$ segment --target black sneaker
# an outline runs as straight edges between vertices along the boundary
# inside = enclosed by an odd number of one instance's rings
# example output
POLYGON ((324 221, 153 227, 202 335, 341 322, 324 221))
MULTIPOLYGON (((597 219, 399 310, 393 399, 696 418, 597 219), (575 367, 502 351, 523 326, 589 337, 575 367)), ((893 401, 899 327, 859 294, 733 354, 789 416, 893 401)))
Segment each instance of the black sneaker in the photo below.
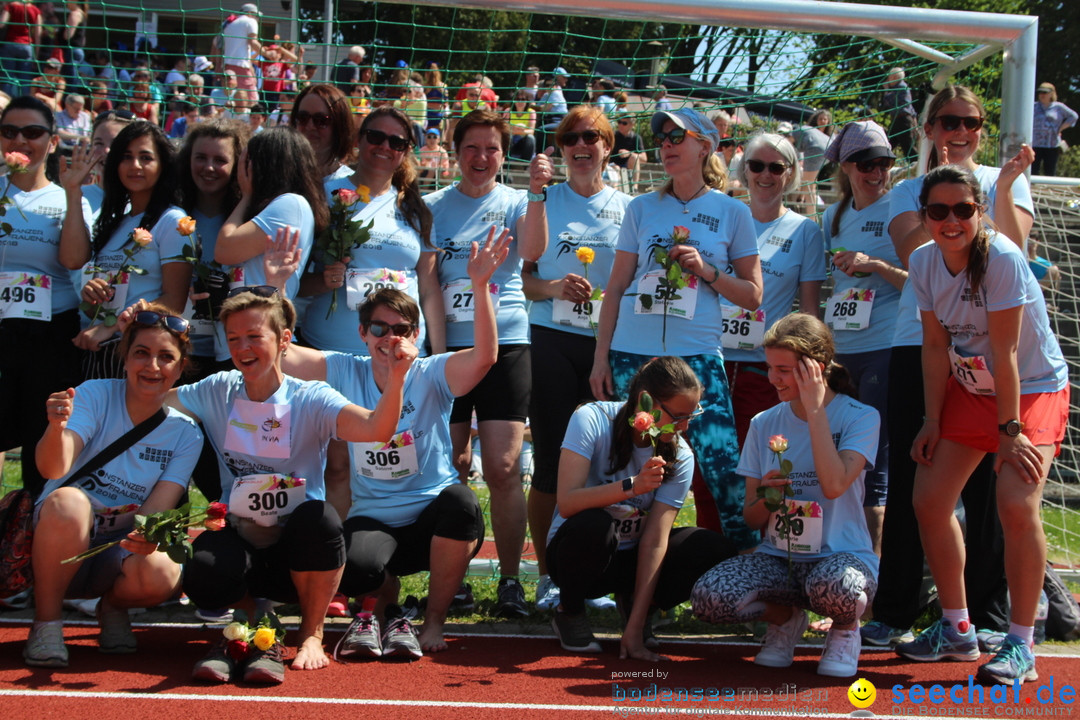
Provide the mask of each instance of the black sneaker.
POLYGON ((403 614, 401 608, 395 605, 387 606, 386 625, 382 638, 382 657, 406 660, 415 660, 422 657, 423 653, 417 638, 416 632, 411 623, 403 614))
POLYGON ((379 658, 383 653, 380 637, 380 630, 378 621, 369 611, 357 614, 347 630, 336 646, 334 652, 335 659, 342 658, 379 658))
POLYGON ((284 646, 279 642, 275 642, 268 650, 262 651, 251 645, 250 653, 243 669, 243 681, 249 683, 272 684, 281 684, 284 680, 284 646))
POLYGON ((561 610, 556 610, 552 620, 552 626, 558 638, 563 649, 570 652, 593 653, 601 653, 601 647, 592 632, 586 615, 582 613, 573 615, 565 613, 561 610))
POLYGON ((524 591, 520 583, 516 578, 505 577, 500 580, 497 590, 497 601, 496 616, 507 618, 526 617, 530 614, 526 603, 524 591))
POLYGON ((228 655, 227 648, 229 640, 222 638, 212 646, 206 656, 195 664, 192 674, 193 679, 216 683, 228 683, 237 667, 236 661, 228 655))

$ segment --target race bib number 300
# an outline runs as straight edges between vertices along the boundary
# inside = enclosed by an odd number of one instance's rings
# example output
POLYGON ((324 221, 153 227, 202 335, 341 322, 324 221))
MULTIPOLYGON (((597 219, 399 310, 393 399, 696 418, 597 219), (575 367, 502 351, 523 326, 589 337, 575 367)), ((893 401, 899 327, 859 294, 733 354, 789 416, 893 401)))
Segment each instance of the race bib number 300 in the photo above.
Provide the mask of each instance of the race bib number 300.
POLYGON ((229 511, 236 516, 247 519, 263 527, 272 527, 280 524, 306 499, 306 479, 286 475, 270 474, 256 474, 237 478, 234 482, 229 498, 229 511))

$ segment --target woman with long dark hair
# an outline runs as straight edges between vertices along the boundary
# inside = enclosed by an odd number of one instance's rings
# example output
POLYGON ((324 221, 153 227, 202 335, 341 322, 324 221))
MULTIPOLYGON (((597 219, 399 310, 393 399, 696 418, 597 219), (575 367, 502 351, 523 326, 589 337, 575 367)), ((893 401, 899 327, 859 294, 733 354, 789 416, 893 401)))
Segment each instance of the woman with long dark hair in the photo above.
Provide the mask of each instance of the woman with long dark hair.
POLYGON ((953 511, 962 488, 987 453, 995 453, 997 506, 1005 541, 1005 568, 1011 603, 1009 628, 993 659, 979 668, 977 678, 987 684, 1010 684, 1038 679, 1032 647, 1036 610, 1043 584, 1047 545, 1040 516, 1042 487, 1063 439, 1069 416, 1069 383, 1066 363, 1049 321, 1041 288, 1028 268, 1025 254, 1010 238, 991 230, 983 221, 987 199, 975 174, 960 166, 946 165, 929 172, 923 181, 919 198, 924 225, 933 242, 916 248, 910 259, 912 281, 923 323, 922 365, 926 416, 910 452, 917 463, 913 500, 922 544, 939 593, 943 617, 909 643, 897 645, 898 655, 917 660, 977 660, 980 656, 975 630, 968 618, 964 579, 965 551, 961 529, 953 511))
POLYGON ((332 85, 321 83, 307 85, 294 99, 288 125, 308 139, 314 152, 319 175, 326 182, 349 176, 352 171, 346 164, 350 162, 355 142, 354 121, 349 100, 340 89, 332 85))
POLYGON ((548 539, 548 564, 552 578, 560 589, 559 604, 552 622, 563 649, 573 652, 599 652, 601 648, 591 632, 585 612, 585 600, 615 592, 625 625, 620 645, 620 658, 660 660, 650 620, 655 609, 668 609, 688 599, 694 581, 713 565, 735 554, 735 545, 720 534, 701 528, 672 528, 689 489, 694 463, 692 452, 680 435, 701 412, 702 385, 688 364, 680 358, 666 356, 648 360, 630 380, 627 402, 600 402, 583 405, 572 416, 563 441, 559 466, 557 511, 548 539))

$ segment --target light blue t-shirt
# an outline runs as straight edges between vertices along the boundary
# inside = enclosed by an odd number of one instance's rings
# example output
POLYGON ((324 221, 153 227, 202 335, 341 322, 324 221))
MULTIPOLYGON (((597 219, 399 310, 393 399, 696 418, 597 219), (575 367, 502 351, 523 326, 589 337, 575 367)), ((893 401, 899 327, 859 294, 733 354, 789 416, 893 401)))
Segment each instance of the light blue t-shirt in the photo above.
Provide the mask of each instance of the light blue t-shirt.
MULTIPOLYGON (((909 278, 902 290, 897 324, 893 338, 893 347, 922 345, 922 332, 921 317, 909 278)), ((925 175, 903 181, 895 187, 889 195, 890 202, 888 225, 897 217, 906 212, 918 213, 920 209, 919 199, 925 175)), ((995 215, 996 184, 1001 168, 978 165, 974 170, 974 174, 988 199, 987 215, 993 220, 995 215)), ((1012 190, 1015 205, 1034 216, 1034 208, 1027 177, 1021 174, 1013 181, 1012 190)))
POLYGON ((278 390, 265 402, 290 406, 290 452, 287 458, 273 458, 249 454, 225 447, 230 417, 237 399, 248 400, 242 375, 234 370, 212 375, 199 382, 177 388, 177 399, 201 420, 209 440, 217 455, 224 501, 228 500, 234 479, 244 475, 272 473, 304 478, 306 482, 306 499, 325 500, 324 474, 327 440, 336 438, 337 416, 349 403, 343 396, 324 382, 304 382, 287 375, 278 390))
MULTIPOLYGON (((823 282, 826 276, 826 265, 824 245, 821 230, 814 221, 789 209, 779 219, 766 223, 754 220, 763 278, 763 300, 760 308, 765 312, 766 329, 790 313, 802 282, 823 282)), ((752 350, 725 348, 724 355, 726 361, 753 362, 765 362, 764 347, 759 347, 752 350)), ((817 313, 817 308, 799 308, 804 312, 817 313)))
MULTIPOLYGON (((314 241, 314 217, 310 206, 306 199, 296 193, 285 193, 275 198, 251 220, 270 238, 274 239, 279 228, 289 227, 300 230, 299 247, 301 254, 301 261, 296 271, 286 282, 285 294, 291 301, 297 295, 303 270, 307 265, 314 241)), ((254 286, 267 284, 263 265, 263 255, 259 254, 241 264, 243 285, 254 286)))
MULTIPOLYGON (((103 524, 101 529, 110 532, 132 526, 135 517, 129 515, 121 520, 119 525, 110 526, 108 519, 111 515, 125 515, 142 505, 158 482, 170 482, 185 488, 202 449, 202 434, 193 420, 180 412, 166 408, 167 417, 160 425, 107 463, 91 477, 76 481, 72 484, 85 492, 103 524)), ((48 481, 38 502, 62 485, 75 472, 133 427, 126 405, 126 380, 89 380, 76 388, 72 413, 67 425, 83 442, 84 448, 75 459, 70 472, 60 479, 48 481)))
MULTIPOLYGON (((891 348, 899 307, 900 292, 879 273, 871 273, 866 277, 855 277, 834 269, 832 275, 834 282, 833 295, 843 295, 853 289, 872 289, 874 295, 868 327, 861 330, 833 329, 837 353, 846 354, 866 352, 891 348)), ((897 267, 902 267, 888 232, 890 198, 888 194, 862 210, 856 210, 850 205, 842 213, 838 234, 834 237, 831 231, 832 219, 839 208, 837 203, 826 209, 822 219, 826 247, 830 250, 841 248, 848 251, 857 251, 883 260, 897 267)), ((826 309, 826 323, 830 320, 826 309)))
MULTIPOLYGON (((452 354, 444 353, 415 360, 406 377, 402 414, 389 448, 380 443, 349 443, 351 461, 351 504, 348 517, 362 516, 372 518, 392 527, 400 527, 412 523, 443 489, 457 481, 457 472, 452 466, 449 415, 454 399, 446 378, 446 363, 452 354), (394 467, 416 471, 387 478, 386 463, 380 466, 378 454, 398 449, 394 467)), ((370 359, 339 353, 325 352, 328 383, 357 405, 374 409, 382 395, 375 382, 370 359)))
POLYGON ((941 251, 935 243, 924 244, 912 253, 910 262, 912 282, 920 310, 933 312, 950 336, 957 353, 963 357, 984 356, 989 370, 993 373, 994 361, 989 332, 988 313, 1023 306, 1017 356, 1021 394, 1056 392, 1068 384, 1067 367, 1057 340, 1050 327, 1042 289, 1032 274, 1022 251, 1006 236, 993 232, 990 241, 986 272, 977 294, 971 292, 966 270, 954 276, 946 266, 941 251))
MULTIPOLYGON (((591 461, 585 487, 590 487, 622 482, 625 478, 638 474, 653 454, 653 447, 634 448, 628 464, 614 473, 609 473, 609 456, 614 433, 614 420, 623 403, 605 401, 585 404, 579 407, 571 418, 561 447, 591 461)), ((619 504, 647 512, 656 501, 677 509, 681 508, 689 490, 694 468, 693 454, 684 440, 679 436, 674 475, 663 482, 657 490, 621 500, 619 504)), ((565 520, 556 507, 548 537, 549 543, 565 520)), ((620 549, 634 547, 638 542, 634 540, 620 540, 620 549)))
MULTIPOLYGON (((397 189, 391 189, 368 204, 358 203, 359 208, 352 220, 365 224, 374 219, 369 240, 359 248, 351 250, 348 268, 366 271, 381 270, 380 277, 367 277, 355 281, 360 290, 358 303, 378 287, 399 287, 419 304, 420 298, 416 268, 422 252, 435 252, 434 247, 424 243, 419 234, 408 222, 396 203, 397 189)), ((313 296, 303 319, 304 338, 312 347, 363 356, 368 355, 368 348, 360 338, 358 309, 349 310, 347 287, 337 289, 337 309, 328 317, 334 291, 313 296)), ((355 189, 350 176, 326 183, 327 194, 338 189, 355 189)), ((312 256, 312 271, 321 274, 325 266, 322 258, 316 250, 312 256)), ((421 314, 421 335, 416 344, 423 347, 425 324, 421 314)))
MULTIPOLYGON (((59 247, 62 224, 67 212, 66 192, 57 185, 51 183, 43 188, 29 192, 21 191, 13 185, 8 187, 8 196, 13 202, 3 221, 11 225, 11 232, 0 240, 0 273, 14 273, 46 276, 51 292, 51 309, 53 314, 73 310, 79 303, 78 294, 73 284, 71 272, 59 262, 59 247)), ((83 199, 82 208, 88 234, 90 213, 89 204, 83 199)))
MULTIPOLYGON (((578 247, 588 247, 595 251, 595 257, 588 269, 588 279, 593 287, 602 289, 606 286, 614 259, 616 242, 626 208, 632 197, 608 187, 589 197, 581 196, 565 182, 547 188, 546 212, 548 220, 549 242, 545 252, 538 261, 535 276, 543 280, 558 280, 571 273, 584 277, 587 272, 575 254, 578 247)), ((554 301, 549 298, 532 302, 529 313, 530 324, 592 337, 592 329, 553 322, 554 301)))
POLYGON ((423 197, 434 215, 434 225, 438 233, 432 241, 441 251, 438 257, 438 276, 443 289, 447 315, 446 332, 448 347, 470 347, 474 345, 474 323, 470 320, 451 323, 450 318, 455 311, 455 299, 446 300, 447 285, 459 281, 470 282, 467 267, 472 241, 485 244, 490 227, 496 226, 496 236, 505 226, 514 237, 507 258, 495 272, 490 282, 498 288, 498 302, 495 306, 499 344, 524 344, 529 342, 528 321, 521 277, 522 260, 518 250, 517 223, 525 216, 527 205, 525 193, 500 184, 482 198, 472 198, 459 191, 456 183, 423 197))
MULTIPOLYGON (((834 443, 838 452, 848 450, 859 453, 865 460, 865 467, 841 496, 834 499, 826 498, 819 484, 807 423, 793 414, 789 403, 785 402, 758 414, 752 419, 736 472, 743 477, 762 478, 768 471, 779 467, 775 456, 769 449, 769 437, 782 434, 790 443, 782 459, 791 461, 793 469, 789 474, 794 495, 790 500, 801 503, 816 502, 818 512, 807 513, 811 520, 822 519, 819 552, 793 552, 793 561, 820 560, 839 552, 853 553, 877 575, 878 559, 873 550, 863 508, 865 474, 872 466, 877 453, 880 419, 878 411, 844 394, 837 394, 825 408, 834 443)), ((787 542, 781 539, 781 547, 775 547, 767 538, 755 551, 787 559, 787 542)))
POLYGON ((82 185, 82 193, 84 198, 89 204, 91 210, 91 214, 84 217, 90 218, 99 212, 104 199, 104 190, 102 186, 96 184, 82 185))
MULTIPOLYGON (((661 354, 681 356, 704 355, 723 356, 721 346, 722 326, 721 296, 700 278, 691 278, 697 285, 693 319, 689 319, 668 313, 665 345, 661 344, 663 323, 662 302, 654 299, 655 314, 637 314, 639 284, 647 272, 662 270, 652 254, 656 247, 670 249, 673 227, 680 225, 690 228, 690 236, 687 243, 697 248, 704 260, 724 272, 733 261, 758 254, 752 215, 746 205, 716 190, 710 190, 685 205, 668 193, 662 197, 655 192, 635 197, 628 205, 616 249, 637 255, 634 278, 620 302, 619 315, 611 345, 613 350, 650 356, 661 354)), ((685 288, 679 294, 689 299, 691 293, 685 288)))
MULTIPOLYGON (((163 294, 163 266, 172 263, 184 263, 184 246, 191 243, 190 239, 180 234, 177 228, 178 221, 188 214, 182 209, 174 206, 167 209, 150 230, 153 240, 131 258, 131 264, 145 271, 145 274, 129 274, 127 291, 124 306, 129 307, 140 299, 155 300, 163 294)), ((143 213, 132 216, 126 216, 91 263, 110 275, 115 274, 127 260, 123 250, 135 246, 130 239, 131 233, 142 223, 143 213)), ((92 322, 90 318, 83 316, 83 328, 88 327, 92 322)))

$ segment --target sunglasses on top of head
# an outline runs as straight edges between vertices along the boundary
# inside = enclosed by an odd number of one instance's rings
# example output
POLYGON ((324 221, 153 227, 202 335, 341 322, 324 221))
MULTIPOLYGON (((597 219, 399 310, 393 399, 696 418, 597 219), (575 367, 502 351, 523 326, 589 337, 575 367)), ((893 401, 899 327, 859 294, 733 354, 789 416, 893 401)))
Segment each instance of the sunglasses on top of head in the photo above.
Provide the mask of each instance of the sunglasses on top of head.
POLYGON ((32 125, 18 126, 10 124, 4 124, 0 126, 0 136, 8 140, 13 140, 20 134, 27 140, 34 140, 38 139, 44 135, 53 133, 50 128, 40 125, 32 125))
POLYGON ((977 203, 971 202, 962 202, 951 206, 943 203, 936 203, 927 205, 923 208, 926 214, 931 220, 938 221, 945 221, 949 216, 950 212, 959 220, 966 220, 972 217, 980 207, 977 203))
POLYGON ((375 129, 368 128, 361 132, 361 136, 365 138, 371 145, 377 146, 381 145, 385 142, 391 150, 398 152, 406 150, 411 144, 409 139, 396 135, 391 135, 375 129))
POLYGON ((267 298, 271 297, 278 292, 278 287, 267 285, 260 285, 258 286, 242 286, 231 289, 227 294, 227 298, 231 298, 244 293, 250 293, 263 298, 267 298))
POLYGON ((787 163, 775 162, 766 163, 763 161, 754 159, 746 161, 747 167, 751 172, 758 173, 764 172, 767 168, 770 174, 778 176, 783 174, 790 167, 787 163))
POLYGON ((601 137, 600 133, 595 130, 587 130, 580 133, 571 131, 564 133, 561 137, 561 144, 565 147, 570 147, 578 144, 579 139, 587 145, 592 145, 597 143, 601 137))
POLYGON ((980 129, 984 123, 984 117, 976 116, 939 115, 935 119, 945 131, 954 131, 958 129, 961 124, 969 131, 975 131, 980 129))
POLYGON ((178 334, 183 334, 187 332, 189 325, 188 321, 178 316, 170 315, 148 310, 144 310, 136 313, 132 321, 137 325, 150 327, 162 325, 168 330, 178 334))
POLYGON ((311 113, 307 111, 297 111, 292 115, 297 127, 301 127, 309 122, 313 124, 316 129, 327 129, 331 124, 331 118, 329 114, 323 113, 311 113))
POLYGON ((381 321, 377 321, 371 320, 366 325, 367 331, 377 338, 381 338, 385 336, 389 333, 399 337, 407 337, 412 334, 415 326, 411 323, 406 322, 391 324, 381 321))
POLYGON ((687 136, 700 139, 702 136, 698 133, 694 131, 681 128, 675 128, 668 132, 658 132, 653 134, 657 145, 661 145, 666 139, 674 145, 678 145, 684 142, 687 136))

